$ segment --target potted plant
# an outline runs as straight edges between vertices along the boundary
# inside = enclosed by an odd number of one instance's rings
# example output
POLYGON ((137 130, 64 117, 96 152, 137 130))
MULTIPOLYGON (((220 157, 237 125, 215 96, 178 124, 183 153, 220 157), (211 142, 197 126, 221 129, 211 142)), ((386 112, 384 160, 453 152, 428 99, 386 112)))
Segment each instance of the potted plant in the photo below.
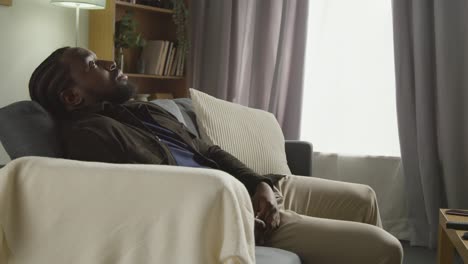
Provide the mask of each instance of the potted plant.
POLYGON ((116 62, 119 68, 123 71, 124 65, 124 55, 123 50, 130 48, 139 48, 144 47, 146 42, 140 34, 136 32, 137 23, 133 18, 133 11, 126 11, 125 15, 120 20, 115 23, 115 30, 114 43, 116 55, 116 62))
POLYGON ((176 32, 178 47, 181 50, 185 53, 189 52, 190 44, 189 40, 187 37, 188 15, 188 11, 185 5, 184 0, 171 0, 174 12, 172 17, 174 22, 176 26, 176 32))

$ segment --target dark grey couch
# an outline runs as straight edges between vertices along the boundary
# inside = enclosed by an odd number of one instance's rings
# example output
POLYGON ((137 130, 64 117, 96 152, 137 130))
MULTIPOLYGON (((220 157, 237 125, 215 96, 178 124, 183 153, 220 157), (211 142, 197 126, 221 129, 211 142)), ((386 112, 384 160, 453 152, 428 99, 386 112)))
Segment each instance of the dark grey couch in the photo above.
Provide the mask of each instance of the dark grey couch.
MULTIPOLYGON (((56 124, 49 114, 37 103, 30 101, 20 101, 12 104, 0 109, 0 140, 11 159, 27 156, 63 157, 63 151, 57 139, 56 124)), ((312 145, 306 142, 298 141, 286 141, 285 146, 288 164, 293 174, 298 175, 310 176, 312 171, 312 145)), ((156 100, 152 102, 158 104, 171 113, 190 130, 194 133, 198 135, 198 129, 196 123, 196 117, 193 111, 190 99, 182 98, 183 99, 165 100, 156 100)), ((301 264, 299 257, 294 253, 279 249, 264 247, 256 247, 256 253, 257 263, 262 264, 301 264)))

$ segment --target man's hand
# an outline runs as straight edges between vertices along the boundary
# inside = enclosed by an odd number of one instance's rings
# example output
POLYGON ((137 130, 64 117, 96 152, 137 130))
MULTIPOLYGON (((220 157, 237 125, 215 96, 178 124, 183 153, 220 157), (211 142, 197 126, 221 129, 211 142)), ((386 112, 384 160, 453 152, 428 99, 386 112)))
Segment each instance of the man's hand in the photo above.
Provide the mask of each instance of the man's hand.
MULTIPOLYGON (((264 228, 265 232, 264 231, 262 238, 258 241, 263 241, 263 238, 268 238, 272 231, 278 228, 280 223, 280 217, 277 202, 274 193, 272 189, 268 184, 264 182, 260 182, 256 187, 256 191, 252 199, 255 216, 257 218, 264 222, 265 226, 264 228)), ((256 227, 256 234, 258 232, 256 227)))

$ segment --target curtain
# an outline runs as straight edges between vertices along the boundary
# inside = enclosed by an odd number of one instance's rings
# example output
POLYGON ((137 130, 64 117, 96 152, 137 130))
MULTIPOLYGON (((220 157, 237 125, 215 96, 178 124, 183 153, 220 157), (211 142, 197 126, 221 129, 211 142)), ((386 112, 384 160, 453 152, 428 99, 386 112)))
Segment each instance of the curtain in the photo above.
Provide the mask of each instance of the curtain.
POLYGON ((468 32, 466 28, 468 21, 468 2, 464 0, 443 1, 439 0, 393 0, 395 62, 397 94, 397 112, 402 159, 407 189, 411 244, 435 247, 437 239, 438 214, 439 208, 468 208, 468 134, 468 77, 466 65, 468 64, 468 32))
POLYGON ((274 114, 278 120, 287 139, 298 139, 300 129, 304 59, 307 27, 308 1, 296 0, 242 0, 238 1, 230 0, 199 0, 190 7, 191 34, 192 46, 189 64, 189 82, 192 87, 221 99, 268 111, 274 114))

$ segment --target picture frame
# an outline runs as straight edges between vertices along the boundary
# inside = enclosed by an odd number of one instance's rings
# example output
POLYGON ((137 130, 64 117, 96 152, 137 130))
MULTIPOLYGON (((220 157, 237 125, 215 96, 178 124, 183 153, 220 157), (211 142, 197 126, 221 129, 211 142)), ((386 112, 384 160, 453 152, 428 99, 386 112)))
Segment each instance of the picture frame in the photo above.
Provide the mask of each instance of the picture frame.
POLYGON ((0 5, 9 6, 13 5, 12 4, 12 0, 0 0, 0 5))

